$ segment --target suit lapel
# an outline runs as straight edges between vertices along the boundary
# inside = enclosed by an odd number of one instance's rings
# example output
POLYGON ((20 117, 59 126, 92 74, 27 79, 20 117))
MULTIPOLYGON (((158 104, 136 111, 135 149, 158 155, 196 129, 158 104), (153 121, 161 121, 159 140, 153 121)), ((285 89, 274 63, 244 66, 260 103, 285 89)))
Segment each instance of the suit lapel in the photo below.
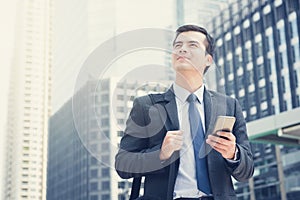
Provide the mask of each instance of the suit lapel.
MULTIPOLYGON (((205 123, 206 133, 205 131, 206 137, 210 134, 213 134, 213 132, 217 117, 220 115, 226 115, 226 107, 227 105, 225 95, 223 98, 222 96, 216 97, 213 92, 210 91, 205 89, 204 94, 205 117, 205 123)), ((206 152, 209 153, 212 149, 212 147, 210 145, 206 144, 206 152)))
POLYGON ((177 108, 176 102, 175 95, 173 91, 173 87, 172 87, 165 93, 164 98, 165 102, 166 101, 165 107, 167 114, 168 115, 170 120, 170 124, 168 123, 166 123, 166 128, 168 131, 171 130, 178 130, 179 128, 179 124, 177 108))
MULTIPOLYGON (((174 130, 179 130, 179 123, 175 95, 172 86, 164 95, 165 109, 167 113, 169 121, 167 119, 165 126, 167 131, 174 130)), ((179 157, 179 151, 175 151, 170 159, 171 163, 169 166, 169 176, 167 194, 167 200, 172 200, 173 198, 173 193, 176 179, 178 171, 180 159, 178 159, 179 157)))
POLYGON ((212 133, 214 126, 214 124, 216 120, 217 113, 216 100, 213 94, 206 90, 206 88, 205 87, 204 94, 204 100, 205 124, 205 132, 206 136, 212 133))
MULTIPOLYGON (((217 114, 217 104, 215 96, 209 91, 205 88, 204 93, 204 103, 205 121, 205 130, 206 128, 205 134, 206 139, 210 133, 211 134, 213 133, 214 125, 216 120, 217 114)), ((205 150, 208 155, 209 155, 209 153, 212 149, 212 147, 206 143, 205 144, 205 150)))

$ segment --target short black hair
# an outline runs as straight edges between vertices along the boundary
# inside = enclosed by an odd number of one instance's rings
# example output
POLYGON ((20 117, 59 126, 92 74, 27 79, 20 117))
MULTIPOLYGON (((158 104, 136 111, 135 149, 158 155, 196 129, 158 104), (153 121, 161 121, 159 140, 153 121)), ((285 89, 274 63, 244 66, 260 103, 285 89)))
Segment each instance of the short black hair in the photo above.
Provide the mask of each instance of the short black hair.
POLYGON ((207 43, 206 48, 206 52, 212 56, 213 57, 215 46, 215 41, 213 37, 209 34, 205 28, 195 25, 182 25, 184 26, 180 26, 176 31, 176 35, 174 40, 173 43, 174 44, 179 34, 184 33, 182 32, 194 31, 203 33, 206 37, 207 43))

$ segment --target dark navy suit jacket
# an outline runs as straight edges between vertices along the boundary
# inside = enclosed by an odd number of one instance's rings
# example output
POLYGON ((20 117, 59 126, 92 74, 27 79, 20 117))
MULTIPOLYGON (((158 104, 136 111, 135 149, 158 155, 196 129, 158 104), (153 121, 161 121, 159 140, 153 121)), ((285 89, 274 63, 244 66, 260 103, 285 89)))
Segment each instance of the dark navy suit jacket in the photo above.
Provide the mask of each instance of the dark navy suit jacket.
MULTIPOLYGON (((170 159, 164 162, 160 161, 159 156, 161 145, 168 130, 179 130, 179 125, 177 109, 175 97, 172 87, 166 93, 158 94, 152 94, 135 99, 133 106, 126 124, 125 134, 121 140, 119 151, 115 158, 115 166, 119 176, 125 179, 144 176, 145 177, 144 190, 144 196, 153 199, 169 200, 173 199, 173 192, 179 166, 180 160, 178 151, 173 154, 170 159)), ((215 200, 237 199, 234 191, 231 176, 238 181, 247 181, 253 174, 254 168, 252 155, 247 135, 246 126, 241 107, 236 99, 205 89, 204 92, 205 120, 206 136, 212 133, 218 115, 224 115, 236 117, 236 121, 232 131, 236 138, 236 143, 239 150, 239 162, 234 164, 223 158, 220 153, 216 151, 206 144, 206 149, 210 183, 215 200)))

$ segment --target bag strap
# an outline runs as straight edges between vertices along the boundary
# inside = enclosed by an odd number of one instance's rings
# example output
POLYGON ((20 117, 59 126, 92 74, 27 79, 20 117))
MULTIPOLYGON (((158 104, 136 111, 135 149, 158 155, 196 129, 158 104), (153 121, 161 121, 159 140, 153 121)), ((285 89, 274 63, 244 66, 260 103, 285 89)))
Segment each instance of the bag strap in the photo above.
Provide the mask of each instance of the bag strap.
POLYGON ((139 197, 139 193, 141 184, 141 178, 143 177, 135 177, 137 178, 133 178, 133 180, 131 192, 129 200, 133 200, 139 197))
MULTIPOLYGON (((133 180, 131 192, 129 200, 133 200, 139 197, 140 188, 141 184, 141 181, 142 177, 136 177, 134 178, 133 179, 133 180)), ((153 105, 154 103, 152 95, 148 95, 147 97, 139 99, 144 102, 142 103, 145 105, 151 103, 153 105), (151 101, 148 100, 150 99, 151 101)))

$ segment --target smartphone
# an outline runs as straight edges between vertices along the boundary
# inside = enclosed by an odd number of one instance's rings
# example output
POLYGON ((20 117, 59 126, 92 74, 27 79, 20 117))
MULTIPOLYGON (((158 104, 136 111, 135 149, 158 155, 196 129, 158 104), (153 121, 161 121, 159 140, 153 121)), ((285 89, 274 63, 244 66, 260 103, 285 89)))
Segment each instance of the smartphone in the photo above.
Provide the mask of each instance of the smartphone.
MULTIPOLYGON (((232 116, 218 116, 214 129, 213 133, 215 136, 221 137, 217 135, 216 134, 216 132, 220 131, 224 131, 231 132, 233 128, 236 118, 232 116)), ((225 137, 224 139, 226 139, 225 137)))

